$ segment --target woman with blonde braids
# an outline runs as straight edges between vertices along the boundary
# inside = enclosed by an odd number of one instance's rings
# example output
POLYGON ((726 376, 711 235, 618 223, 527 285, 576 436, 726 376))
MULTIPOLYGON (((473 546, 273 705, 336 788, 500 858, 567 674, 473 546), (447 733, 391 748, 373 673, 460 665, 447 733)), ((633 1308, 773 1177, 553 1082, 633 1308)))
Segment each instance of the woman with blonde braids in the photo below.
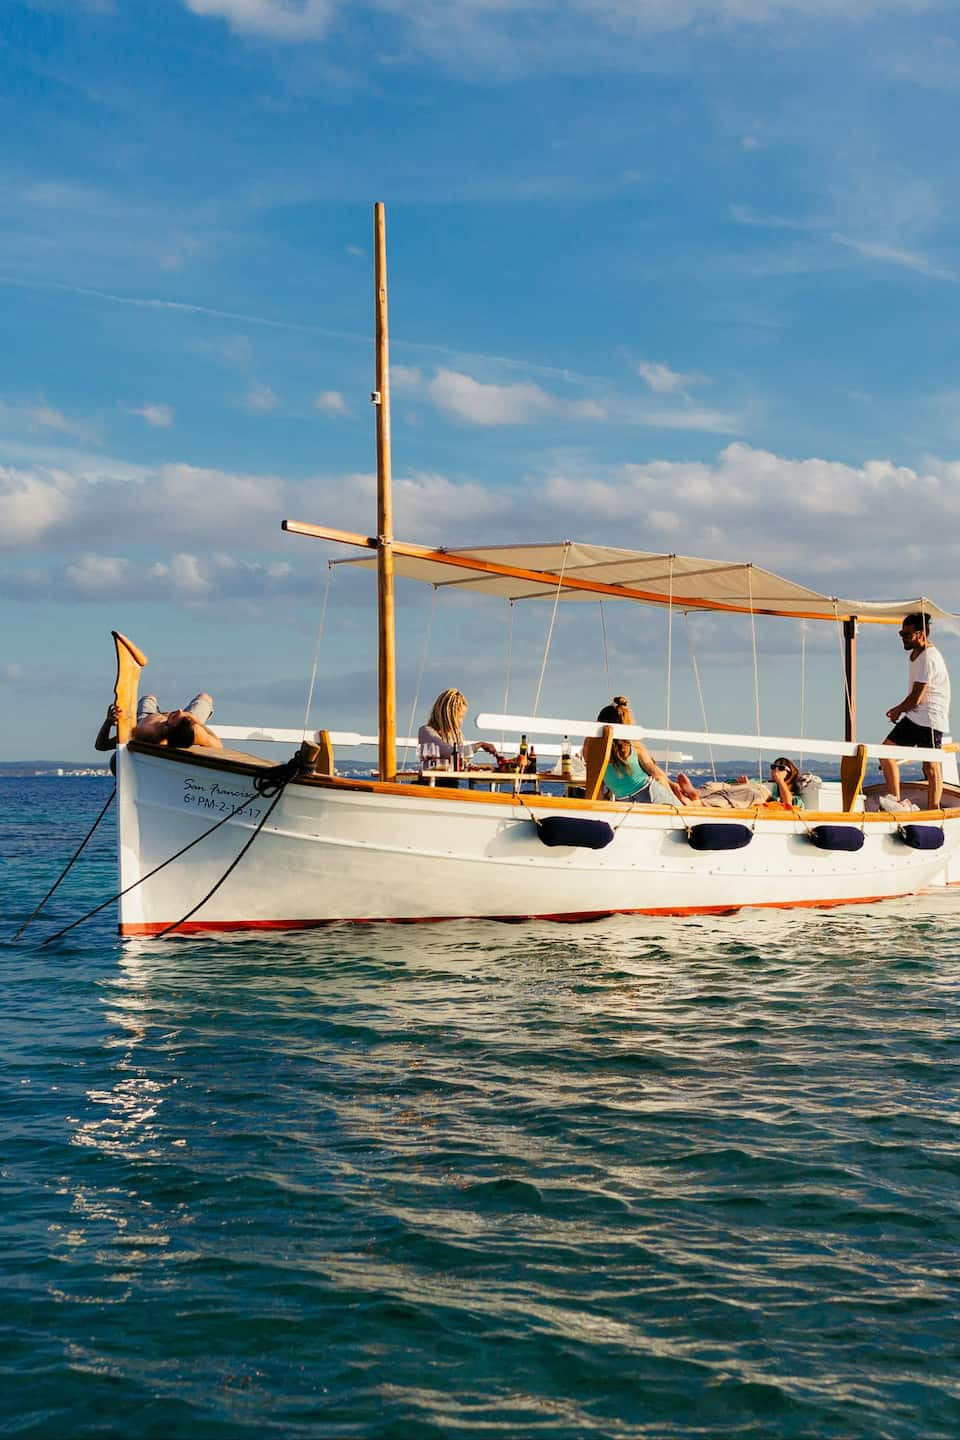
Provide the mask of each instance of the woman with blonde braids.
MULTIPOLYGON (((422 750, 425 745, 436 746, 435 753, 441 757, 450 757, 454 752, 456 746, 464 744, 462 725, 468 711, 468 703, 464 695, 458 689, 447 689, 436 698, 426 724, 420 727, 418 734, 418 743, 422 750)), ((496 748, 492 743, 485 741, 473 742, 473 748, 485 750, 493 756, 499 758, 496 748)))

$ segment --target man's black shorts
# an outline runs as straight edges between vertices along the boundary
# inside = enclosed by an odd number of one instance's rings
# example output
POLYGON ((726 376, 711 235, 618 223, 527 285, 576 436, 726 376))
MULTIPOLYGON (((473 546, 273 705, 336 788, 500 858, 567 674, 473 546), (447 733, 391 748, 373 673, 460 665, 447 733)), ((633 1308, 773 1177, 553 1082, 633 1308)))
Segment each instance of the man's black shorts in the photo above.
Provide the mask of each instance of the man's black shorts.
POLYGON ((890 743, 907 747, 919 747, 940 748, 942 741, 942 731, 919 725, 904 715, 897 722, 887 738, 890 743))

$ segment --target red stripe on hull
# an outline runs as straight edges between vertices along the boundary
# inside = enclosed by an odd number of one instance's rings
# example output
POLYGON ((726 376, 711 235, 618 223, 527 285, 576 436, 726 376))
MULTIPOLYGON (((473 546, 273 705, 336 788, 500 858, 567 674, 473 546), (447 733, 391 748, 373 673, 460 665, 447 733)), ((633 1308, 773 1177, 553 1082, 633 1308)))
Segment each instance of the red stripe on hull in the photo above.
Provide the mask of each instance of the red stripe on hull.
MULTIPOLYGON (((871 904, 893 899, 901 899, 918 892, 905 892, 897 895, 879 895, 837 899, 760 902, 736 905, 684 907, 649 907, 578 912, 562 912, 546 914, 515 915, 418 917, 340 917, 329 919, 276 920, 188 921, 170 933, 179 935, 250 930, 268 930, 285 931, 317 928, 337 924, 365 925, 374 924, 432 924, 463 920, 485 920, 503 923, 521 923, 533 920, 574 923, 594 921, 614 915, 639 915, 659 917, 681 917, 699 915, 733 915, 744 909, 834 908, 845 905, 871 904)), ((173 921, 143 923, 127 923, 117 928, 123 938, 150 937, 166 930, 173 921)))

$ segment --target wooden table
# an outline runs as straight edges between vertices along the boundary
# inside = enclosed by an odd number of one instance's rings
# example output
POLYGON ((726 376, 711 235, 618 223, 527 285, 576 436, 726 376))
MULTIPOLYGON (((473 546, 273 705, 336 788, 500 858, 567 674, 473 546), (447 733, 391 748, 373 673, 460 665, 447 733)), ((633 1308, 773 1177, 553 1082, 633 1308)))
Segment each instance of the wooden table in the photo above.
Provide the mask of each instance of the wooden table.
POLYGON ((533 787, 533 793, 539 793, 539 775, 535 773, 515 771, 500 771, 492 767, 477 767, 466 770, 457 771, 436 769, 398 772, 396 779, 403 781, 419 781, 433 787, 439 781, 455 781, 458 785, 465 781, 468 789, 472 789, 479 785, 492 787, 505 786, 515 787, 519 781, 522 787, 533 787))

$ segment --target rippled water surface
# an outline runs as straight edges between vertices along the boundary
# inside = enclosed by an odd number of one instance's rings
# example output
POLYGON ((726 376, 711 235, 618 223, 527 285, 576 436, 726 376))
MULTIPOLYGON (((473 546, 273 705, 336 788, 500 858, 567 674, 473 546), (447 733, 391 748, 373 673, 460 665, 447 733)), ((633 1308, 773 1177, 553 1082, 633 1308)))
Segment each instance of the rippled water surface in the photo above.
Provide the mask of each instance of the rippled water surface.
MULTIPOLYGON (((3 945, 2 1280, 0 1434, 48 1437, 465 1437, 845 1437, 956 1437, 960 1432, 960 1136, 958 1132, 960 897, 824 912, 760 912, 720 920, 623 918, 580 927, 467 923, 117 944, 111 910, 45 949, 39 941, 114 889, 112 827, 107 827, 23 941, 3 945)), ((42 895, 110 792, 106 780, 3 780, 2 921, 6 938, 42 895)))

